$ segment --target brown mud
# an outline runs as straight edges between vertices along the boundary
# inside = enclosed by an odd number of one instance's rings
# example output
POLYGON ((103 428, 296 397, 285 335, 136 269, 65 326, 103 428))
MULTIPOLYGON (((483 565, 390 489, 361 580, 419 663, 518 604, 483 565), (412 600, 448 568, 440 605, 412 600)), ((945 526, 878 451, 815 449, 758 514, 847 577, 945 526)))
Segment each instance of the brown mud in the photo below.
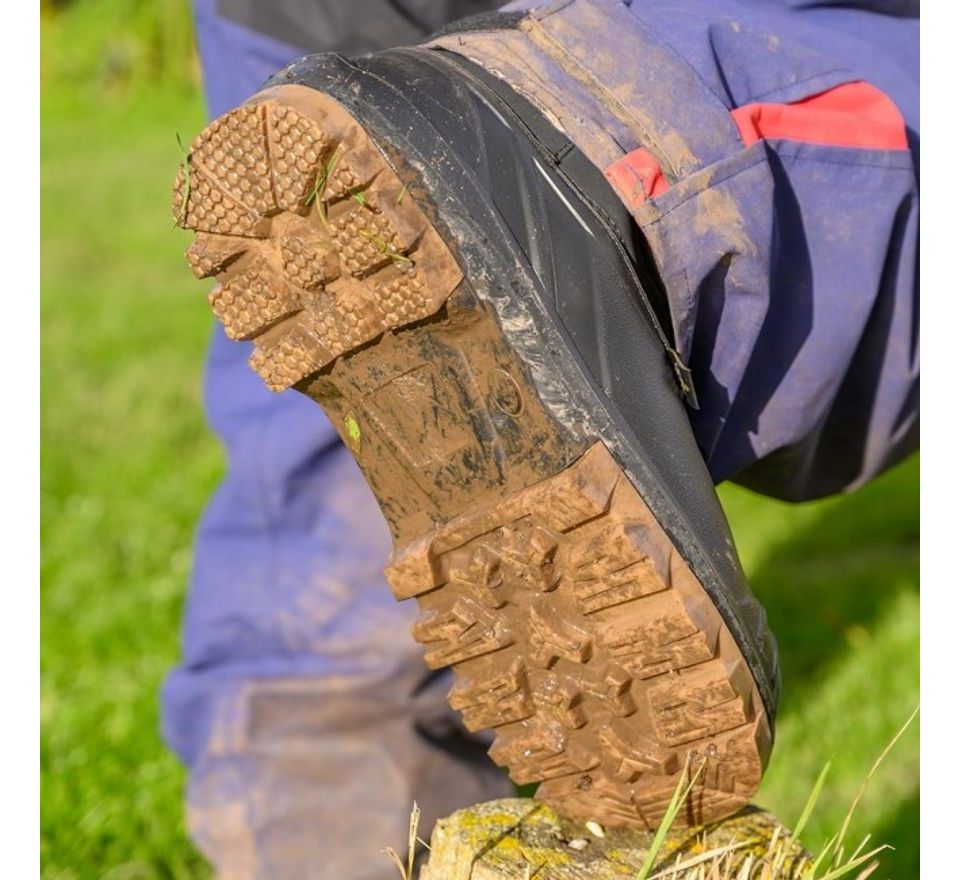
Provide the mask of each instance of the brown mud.
POLYGON ((680 820, 693 824, 729 815, 745 805, 759 784, 771 739, 759 693, 739 650, 708 595, 599 437, 584 446, 546 411, 529 370, 510 345, 510 336, 464 276, 452 245, 435 228, 429 197, 373 143, 366 131, 333 99, 303 86, 271 88, 210 125, 194 142, 175 182, 173 212, 180 225, 198 233, 186 256, 198 278, 217 277, 209 302, 230 336, 255 343, 251 364, 275 391, 294 386, 323 406, 376 493, 396 543, 386 574, 398 599, 416 597, 422 614, 414 630, 432 667, 452 666, 457 682, 449 697, 469 728, 497 731, 490 755, 519 782, 541 782, 538 797, 570 817, 647 830, 657 825, 685 768, 694 767, 698 779, 680 820))

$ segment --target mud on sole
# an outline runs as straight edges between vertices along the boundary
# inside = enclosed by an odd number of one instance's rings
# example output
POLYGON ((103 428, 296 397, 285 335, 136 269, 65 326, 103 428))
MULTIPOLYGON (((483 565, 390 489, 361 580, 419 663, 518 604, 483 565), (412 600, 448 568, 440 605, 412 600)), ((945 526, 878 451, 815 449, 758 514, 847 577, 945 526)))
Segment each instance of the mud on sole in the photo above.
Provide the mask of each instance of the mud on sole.
POLYGON ((217 279, 209 303, 230 337, 254 341, 251 365, 274 391, 295 387, 322 405, 370 482, 393 532, 395 548, 385 574, 398 600, 416 597, 422 614, 413 631, 432 667, 452 667, 457 681, 448 699, 470 729, 496 730, 491 756, 517 783, 541 782, 537 796, 565 815, 615 826, 656 828, 681 778, 696 777, 680 821, 695 825, 734 813, 756 792, 770 747, 769 725, 750 669, 710 598, 599 437, 591 444, 576 443, 541 405, 534 383, 489 306, 475 293, 432 216, 430 200, 410 170, 378 149, 362 126, 331 97, 303 86, 285 85, 265 91, 214 122, 194 141, 174 183, 173 213, 179 225, 197 232, 186 257, 197 277, 217 279))

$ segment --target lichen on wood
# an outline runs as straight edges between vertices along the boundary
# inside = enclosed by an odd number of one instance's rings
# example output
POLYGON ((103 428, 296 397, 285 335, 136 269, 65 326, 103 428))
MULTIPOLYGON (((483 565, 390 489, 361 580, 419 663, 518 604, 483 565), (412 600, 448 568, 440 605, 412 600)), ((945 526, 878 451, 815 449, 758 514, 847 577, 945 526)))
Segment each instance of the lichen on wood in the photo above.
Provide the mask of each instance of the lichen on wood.
MULTIPOLYGON (((547 806, 532 799, 513 798, 493 801, 464 809, 437 823, 431 838, 429 859, 419 880, 620 880, 637 877, 655 835, 647 831, 604 829, 596 823, 564 819, 547 806)), ((801 846, 791 839, 789 831, 771 814, 750 806, 729 819, 707 826, 675 829, 669 833, 649 876, 685 880, 750 876, 786 880, 796 876, 806 856, 801 846), (770 873, 771 843, 780 856, 777 874, 770 873), (741 874, 747 860, 757 869, 741 874), (718 873, 702 870, 714 861, 718 873)))

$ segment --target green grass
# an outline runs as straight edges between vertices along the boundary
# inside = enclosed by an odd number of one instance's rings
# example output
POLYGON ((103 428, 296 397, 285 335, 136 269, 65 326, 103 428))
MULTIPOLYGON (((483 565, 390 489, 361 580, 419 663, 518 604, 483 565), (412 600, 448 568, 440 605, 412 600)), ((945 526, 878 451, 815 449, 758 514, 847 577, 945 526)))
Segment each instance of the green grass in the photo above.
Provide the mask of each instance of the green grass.
POLYGON ((195 56, 190 1, 184 0, 41 0, 41 82, 45 90, 67 88, 93 102, 134 96, 161 83, 164 87, 195 88, 199 80, 199 67, 195 56))
MULTIPOLYGON (((814 850, 839 829, 847 808, 873 762, 919 701, 919 463, 916 457, 854 494, 796 507, 763 499, 735 487, 723 487, 722 493, 753 588, 764 603, 780 645, 784 677, 784 695, 773 757, 757 802, 773 810, 788 824, 796 821, 821 768, 829 759, 834 763, 822 797, 803 840, 814 850)), ((875 775, 851 826, 849 839, 859 841, 866 833, 896 849, 883 857, 878 877, 910 878, 919 876, 919 724, 913 724, 875 775)))
MULTIPOLYGON (((200 100, 188 86, 189 76, 150 79, 135 64, 129 77, 101 85, 94 77, 69 85, 62 74, 46 77, 42 113, 42 696, 42 864, 46 878, 155 878, 208 876, 185 836, 181 805, 184 775, 158 735, 158 687, 178 653, 179 625, 194 525, 223 467, 220 451, 205 426, 199 397, 202 361, 210 324, 202 290, 182 263, 186 237, 174 229, 169 207, 170 185, 179 160, 176 131, 188 140, 203 122, 200 100)), ((919 696, 918 465, 913 460, 854 495, 803 506, 786 506, 731 487, 722 491, 750 578, 767 607, 782 650, 785 695, 774 757, 757 801, 794 823, 823 765, 832 758, 832 772, 804 837, 813 849, 835 832, 870 765, 915 705, 919 696)), ((919 730, 913 726, 871 782, 849 835, 857 841, 866 833, 895 847, 876 876, 908 880, 919 875, 919 730)), ((45 67, 50 54, 85 32, 73 19, 69 28, 44 26, 45 67)), ((59 65, 82 72, 95 54, 81 47, 59 65)))
POLYGON ((158 732, 158 686, 177 656, 179 621, 195 523, 222 469, 220 449, 205 427, 200 400, 201 365, 210 325, 201 288, 183 268, 184 235, 174 231, 169 207, 170 185, 178 160, 175 130, 193 132, 203 119, 199 100, 192 94, 155 92, 142 99, 94 105, 71 95, 47 95, 42 111, 42 587, 41 694, 42 858, 45 878, 203 877, 202 863, 185 838, 181 809, 183 775, 175 759, 164 750, 158 732))

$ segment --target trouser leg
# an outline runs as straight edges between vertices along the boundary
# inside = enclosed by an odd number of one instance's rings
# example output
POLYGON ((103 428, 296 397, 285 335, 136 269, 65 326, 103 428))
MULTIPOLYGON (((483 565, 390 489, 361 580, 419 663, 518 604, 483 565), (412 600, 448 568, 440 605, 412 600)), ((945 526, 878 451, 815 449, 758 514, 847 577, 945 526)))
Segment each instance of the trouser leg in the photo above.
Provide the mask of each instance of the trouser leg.
MULTIPOLYGON (((507 6, 495 29, 481 25, 438 39, 434 45, 462 54, 501 77, 543 109, 608 176, 632 212, 651 249, 669 300, 675 348, 691 370, 700 408, 689 411, 697 440, 715 481, 734 478, 762 492, 795 500, 857 487, 916 448, 918 439, 919 20, 910 16, 828 6, 796 9, 785 3, 697 0, 684 3, 587 0, 548 4, 526 0, 507 6)), ((907 2, 883 8, 909 13, 907 2)))
MULTIPOLYGON (((163 695, 165 736, 190 768, 188 816, 191 834, 223 878, 386 878, 396 872, 379 850, 386 846, 405 848, 409 815, 414 799, 424 808, 424 835, 435 818, 466 804, 512 793, 512 785, 485 755, 486 743, 465 733, 444 699, 450 681, 427 670, 409 632, 414 609, 395 603, 380 573, 391 544, 380 511, 354 464, 319 408, 299 394, 271 395, 248 367, 249 345, 229 341, 218 328, 211 344, 204 391, 208 417, 228 451, 228 474, 206 511, 199 531, 185 625, 183 661, 167 680, 163 695)), ((216 3, 197 0, 196 16, 209 110, 215 116, 246 99, 272 73, 305 51, 218 14, 216 3)))

